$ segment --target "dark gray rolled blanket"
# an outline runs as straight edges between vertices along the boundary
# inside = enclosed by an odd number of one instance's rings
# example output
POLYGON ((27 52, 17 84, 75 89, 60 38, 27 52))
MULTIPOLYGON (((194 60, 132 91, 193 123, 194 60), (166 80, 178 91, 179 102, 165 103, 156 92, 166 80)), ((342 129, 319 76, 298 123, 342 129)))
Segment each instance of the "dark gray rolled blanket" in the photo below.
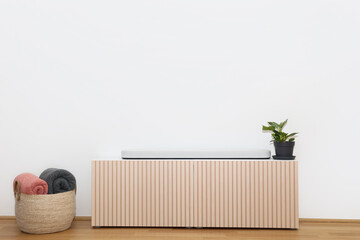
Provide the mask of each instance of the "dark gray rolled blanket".
POLYGON ((76 180, 74 176, 69 171, 62 169, 52 168, 48 168, 42 172, 39 178, 45 181, 48 185, 48 194, 53 194, 65 192, 75 189, 76 184, 76 180))

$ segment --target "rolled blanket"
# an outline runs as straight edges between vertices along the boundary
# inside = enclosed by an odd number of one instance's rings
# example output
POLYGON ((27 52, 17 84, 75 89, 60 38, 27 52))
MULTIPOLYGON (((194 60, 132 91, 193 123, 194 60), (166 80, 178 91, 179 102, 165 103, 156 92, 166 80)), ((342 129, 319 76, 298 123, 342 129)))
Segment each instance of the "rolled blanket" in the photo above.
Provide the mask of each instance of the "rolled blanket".
POLYGON ((48 194, 53 194, 65 192, 75 189, 76 184, 76 180, 74 176, 69 171, 62 169, 53 168, 49 168, 47 169, 41 173, 40 178, 44 180, 48 185, 48 194))
POLYGON ((23 193, 30 195, 47 194, 48 190, 48 185, 46 182, 35 175, 30 173, 25 173, 21 174, 16 177, 15 178, 13 182, 14 191, 15 193, 16 188, 20 187, 20 192, 23 193))

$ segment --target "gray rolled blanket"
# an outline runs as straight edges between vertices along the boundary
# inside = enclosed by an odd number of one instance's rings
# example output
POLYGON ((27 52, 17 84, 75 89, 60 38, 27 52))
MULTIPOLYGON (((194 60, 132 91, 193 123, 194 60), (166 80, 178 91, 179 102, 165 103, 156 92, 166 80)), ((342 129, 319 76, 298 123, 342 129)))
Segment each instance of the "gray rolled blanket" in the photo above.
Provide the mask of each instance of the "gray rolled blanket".
POLYGON ((75 189, 76 185, 76 180, 74 176, 69 171, 62 169, 52 168, 48 168, 42 172, 39 178, 45 181, 48 185, 48 194, 53 194, 65 192, 75 189))

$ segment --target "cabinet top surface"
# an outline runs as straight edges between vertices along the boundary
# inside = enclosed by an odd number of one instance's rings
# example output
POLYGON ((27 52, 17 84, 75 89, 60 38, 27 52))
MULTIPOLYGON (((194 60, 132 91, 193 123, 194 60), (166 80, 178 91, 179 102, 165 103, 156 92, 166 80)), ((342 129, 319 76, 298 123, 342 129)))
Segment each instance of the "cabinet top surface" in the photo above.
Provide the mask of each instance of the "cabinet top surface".
POLYGON ((94 159, 91 161, 244 161, 263 162, 297 162, 297 160, 284 160, 266 159, 94 159))

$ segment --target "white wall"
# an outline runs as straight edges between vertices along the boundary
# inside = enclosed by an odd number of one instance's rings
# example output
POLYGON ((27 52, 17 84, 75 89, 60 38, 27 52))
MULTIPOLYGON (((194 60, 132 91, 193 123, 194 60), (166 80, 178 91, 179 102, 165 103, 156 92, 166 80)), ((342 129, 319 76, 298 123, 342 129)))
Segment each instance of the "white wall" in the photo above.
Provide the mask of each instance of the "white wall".
POLYGON ((9 1, 0 2, 0 161, 0 215, 14 215, 12 180, 18 173, 27 172, 38 174, 47 167, 67 168, 76 175, 78 182, 77 215, 90 215, 90 160, 95 159, 119 159, 121 149, 132 148, 192 149, 273 148, 269 143, 270 135, 262 133, 260 126, 268 121, 281 121, 289 117, 288 131, 299 131, 295 152, 299 162, 300 218, 360 218, 360 162, 358 153, 360 132, 359 82, 360 76, 360 1, 266 1, 153 0, 109 1, 9 1))

